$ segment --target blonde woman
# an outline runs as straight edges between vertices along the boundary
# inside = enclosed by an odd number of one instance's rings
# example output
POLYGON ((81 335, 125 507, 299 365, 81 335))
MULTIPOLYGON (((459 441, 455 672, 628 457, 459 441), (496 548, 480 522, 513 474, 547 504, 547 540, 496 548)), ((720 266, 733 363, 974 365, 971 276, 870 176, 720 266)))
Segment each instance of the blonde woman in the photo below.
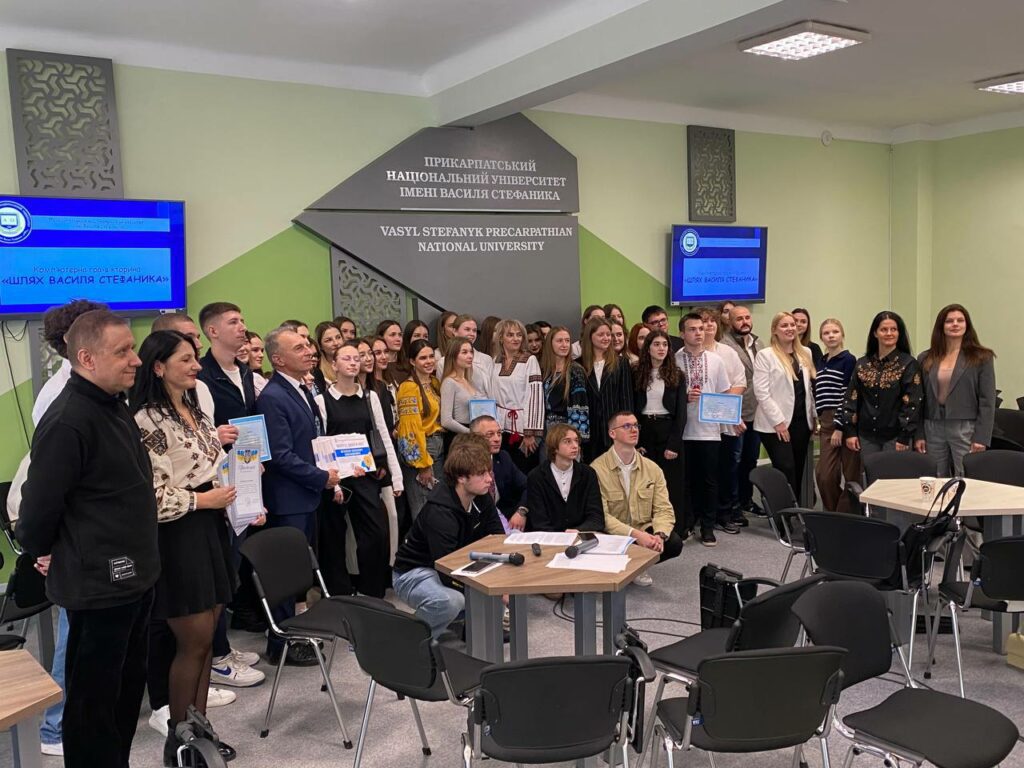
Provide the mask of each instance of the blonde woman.
POLYGON ((602 317, 590 321, 584 329, 580 362, 587 376, 588 401, 590 411, 591 439, 587 447, 586 460, 590 461, 607 451, 611 445, 607 424, 609 418, 617 413, 633 410, 633 379, 628 361, 617 354, 613 344, 613 330, 611 324, 602 317))
POLYGON ((845 449, 841 424, 839 420, 845 395, 851 381, 857 360, 849 351, 844 349, 845 332, 840 320, 829 318, 820 323, 819 336, 825 347, 822 358, 817 367, 814 402, 820 426, 820 448, 819 459, 815 469, 816 480, 823 507, 827 511, 851 512, 849 501, 842 493, 843 480, 850 481, 858 480, 860 476, 860 459, 858 453, 845 449))
POLYGON ((498 420, 502 430, 502 447, 509 453, 517 467, 525 474, 536 466, 539 458, 536 453, 544 433, 545 406, 541 369, 537 359, 525 350, 526 330, 520 320, 501 320, 495 327, 493 351, 494 363, 489 391, 497 406, 498 420))
POLYGON ((757 403, 753 428, 759 433, 773 466, 784 473, 799 501, 805 503, 801 493, 803 473, 815 421, 812 385, 815 373, 810 352, 801 344, 795 317, 787 311, 775 314, 771 324, 771 348, 755 358, 753 377, 753 387, 757 403))

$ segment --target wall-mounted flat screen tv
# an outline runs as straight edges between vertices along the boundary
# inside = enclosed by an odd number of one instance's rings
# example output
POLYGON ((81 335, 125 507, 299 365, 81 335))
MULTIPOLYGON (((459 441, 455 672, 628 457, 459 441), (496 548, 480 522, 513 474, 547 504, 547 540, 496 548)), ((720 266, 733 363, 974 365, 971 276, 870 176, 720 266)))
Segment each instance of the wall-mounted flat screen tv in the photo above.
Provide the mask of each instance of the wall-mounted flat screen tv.
POLYGON ((673 225, 670 263, 670 304, 687 306, 728 300, 750 302, 763 302, 765 298, 767 239, 767 229, 763 227, 738 227, 690 225, 673 225))
POLYGON ((186 305, 184 202, 175 201, 124 200, 11 196, 0 195, 0 316, 38 316, 52 306, 83 298, 108 304, 113 311, 142 313, 180 309, 186 305))

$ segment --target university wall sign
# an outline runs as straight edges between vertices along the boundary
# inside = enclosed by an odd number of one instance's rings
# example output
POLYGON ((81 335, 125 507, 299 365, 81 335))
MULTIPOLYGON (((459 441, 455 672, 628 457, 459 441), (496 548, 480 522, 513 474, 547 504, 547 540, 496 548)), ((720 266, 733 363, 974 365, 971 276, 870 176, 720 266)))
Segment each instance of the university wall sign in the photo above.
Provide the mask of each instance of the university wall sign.
POLYGON ((481 317, 488 314, 575 324, 579 315, 579 259, 577 222, 579 200, 576 158, 525 117, 517 114, 476 128, 430 128, 421 130, 337 186, 294 220, 436 308, 470 312, 481 317))

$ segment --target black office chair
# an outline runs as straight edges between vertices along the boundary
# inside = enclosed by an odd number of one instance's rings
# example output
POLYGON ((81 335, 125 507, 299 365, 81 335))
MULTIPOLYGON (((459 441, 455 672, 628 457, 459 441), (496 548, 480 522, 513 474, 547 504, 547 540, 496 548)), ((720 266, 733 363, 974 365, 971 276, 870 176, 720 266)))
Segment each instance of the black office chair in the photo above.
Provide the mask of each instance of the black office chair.
POLYGON ((1018 407, 1018 409, 1024 411, 1024 396, 1021 396, 1016 398, 1016 403, 1018 407))
POLYGON ((1024 445, 1024 411, 1005 408, 997 408, 994 417, 994 434, 1020 445, 1024 445))
MULTIPOLYGON (((936 617, 940 617, 945 606, 950 609, 961 698, 965 695, 963 676, 961 647, 957 614, 957 609, 977 608, 982 610, 1017 615, 1024 613, 1024 567, 1024 536, 1008 537, 982 543, 978 557, 973 562, 969 581, 958 580, 956 567, 964 540, 963 532, 946 563, 943 579, 938 588, 939 600, 936 610, 936 617)), ((933 628, 929 636, 929 661, 933 661, 937 634, 933 628)))
POLYGON ((750 481, 761 495, 764 511, 778 543, 787 549, 788 553, 780 581, 785 582, 794 557, 798 554, 805 555, 805 562, 801 572, 801 577, 807 574, 810 562, 806 557, 806 550, 803 537, 803 530, 797 515, 801 509, 794 492, 784 474, 776 468, 766 465, 755 467, 749 474, 750 481))
POLYGON ((11 628, 17 623, 27 624, 28 620, 44 612, 48 612, 53 605, 45 595, 45 578, 34 567, 35 559, 27 553, 22 553, 16 560, 14 570, 9 575, 6 589, 0 607, 0 626, 11 628))
MULTIPOLYGON (((688 684, 697 679, 699 666, 705 659, 719 654, 761 649, 793 647, 799 638, 800 625, 791 611, 792 604, 807 590, 826 578, 821 574, 814 574, 795 582, 779 585, 771 580, 754 578, 741 580, 734 586, 741 606, 739 617, 730 628, 708 629, 650 652, 649 657, 662 676, 655 694, 653 706, 657 707, 669 682, 688 684), (743 603, 742 592, 745 585, 774 587, 743 603)), ((648 752, 654 733, 652 723, 645 737, 644 753, 648 752)))
POLYGON ((14 535, 13 526, 7 507, 7 503, 12 484, 10 481, 0 482, 0 528, 12 549, 17 554, 21 554, 22 550, 14 535))
POLYGON ((263 607, 270 632, 285 641, 275 675, 261 738, 268 737, 272 714, 288 647, 294 643, 304 643, 310 646, 316 658, 342 734, 344 747, 351 750, 352 744, 343 721, 330 677, 330 668, 339 639, 346 639, 341 604, 330 596, 321 574, 317 560, 302 531, 288 526, 262 531, 248 538, 240 548, 241 554, 251 563, 254 584, 263 607), (271 608, 298 594, 304 594, 317 583, 320 587, 324 598, 309 606, 307 611, 276 624, 271 608), (318 640, 331 643, 329 658, 325 661, 318 640))
MULTIPOLYGON (((540 764, 584 759, 620 747, 623 766, 628 767, 628 744, 633 740, 637 719, 644 709, 637 693, 643 682, 653 679, 653 668, 642 649, 633 646, 623 650, 623 656, 549 657, 489 666, 481 674, 479 688, 474 692, 467 733, 463 737, 464 768, 472 768, 474 757, 485 756, 511 763, 540 764)), ((614 757, 609 753, 609 763, 614 765, 614 757)))
POLYGON ((975 453, 969 453, 963 458, 964 477, 1017 486, 1024 486, 1024 454, 1014 450, 1005 450, 992 449, 975 453))
POLYGON ((361 728, 357 739, 354 768, 360 767, 376 688, 380 685, 408 699, 420 737, 424 756, 431 753, 416 702, 449 700, 455 704, 468 707, 472 701, 472 692, 478 686, 481 671, 490 664, 455 650, 432 643, 430 627, 415 616, 397 609, 384 600, 361 596, 342 596, 334 599, 339 605, 345 629, 360 667, 371 678, 361 728))
POLYGON ((924 476, 936 476, 938 469, 937 461, 927 454, 923 454, 912 451, 885 451, 885 452, 863 455, 862 462, 863 469, 861 482, 847 482, 846 492, 850 494, 856 504, 861 505, 860 496, 864 489, 877 480, 886 479, 914 479, 924 476))
MULTIPOLYGON (((0 652, 5 651, 18 649, 24 646, 26 639, 24 636, 15 634, 0 634, 0 652)), ((0 569, 2 569, 5 563, 4 557, 2 552, 0 552, 0 569)))
MULTIPOLYGON (((688 686, 688 697, 662 700, 655 709, 655 732, 667 756, 669 768, 674 768, 673 754, 676 749, 689 750, 694 747, 709 753, 748 753, 773 751, 795 746, 798 758, 806 741, 818 739, 825 767, 830 765, 826 740, 842 688, 841 664, 846 652, 844 648, 824 646, 747 651, 714 656, 702 661, 698 669, 698 678, 688 686)), ((657 768, 660 749, 652 756, 652 768, 657 768)))
POLYGON ((998 450, 1020 452, 1024 452, 1024 445, 1004 437, 993 434, 990 443, 990 450, 998 450))
POLYGON ((834 723, 839 731, 852 741, 844 766, 849 767, 854 756, 864 753, 876 756, 892 767, 898 759, 919 766, 926 760, 941 768, 991 768, 999 764, 1015 747, 1019 733, 1013 722, 999 712, 980 703, 932 690, 918 688, 911 677, 882 595, 869 584, 853 581, 837 581, 825 583, 805 593, 792 607, 813 644, 845 647, 848 651, 842 662, 843 690, 889 672, 893 654, 897 655, 907 685, 872 708, 849 714, 834 723))

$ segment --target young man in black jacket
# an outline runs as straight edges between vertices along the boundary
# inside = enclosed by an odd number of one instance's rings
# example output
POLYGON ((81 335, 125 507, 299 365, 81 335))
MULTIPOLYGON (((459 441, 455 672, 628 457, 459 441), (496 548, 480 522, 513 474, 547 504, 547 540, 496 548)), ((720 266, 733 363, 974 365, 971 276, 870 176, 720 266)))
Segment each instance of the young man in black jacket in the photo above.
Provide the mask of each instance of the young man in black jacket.
POLYGON ((552 460, 543 462, 529 473, 527 481, 527 497, 529 505, 526 530, 535 531, 561 531, 572 530, 600 532, 604 530, 604 516, 599 481, 595 471, 585 464, 579 463, 580 437, 576 429, 567 424, 556 424, 548 432, 545 439, 546 453, 552 460))
POLYGON ((489 491, 493 478, 490 453, 486 440, 478 435, 466 434, 455 436, 444 464, 444 481, 434 488, 396 554, 392 584, 398 597, 415 610, 417 616, 430 626, 433 637, 437 638, 464 609, 466 600, 457 583, 439 574, 434 567, 435 561, 488 535, 503 534, 504 530, 489 491))
POLYGON ((49 599, 67 610, 69 625, 66 659, 66 700, 63 719, 64 766, 127 766, 146 680, 147 633, 155 583, 160 569, 152 468, 138 428, 125 405, 124 394, 132 385, 140 362, 128 323, 106 310, 93 310, 78 316, 67 332, 68 357, 73 367, 67 386, 42 417, 33 439, 31 463, 23 491, 18 537, 25 550, 42 562, 49 599))

